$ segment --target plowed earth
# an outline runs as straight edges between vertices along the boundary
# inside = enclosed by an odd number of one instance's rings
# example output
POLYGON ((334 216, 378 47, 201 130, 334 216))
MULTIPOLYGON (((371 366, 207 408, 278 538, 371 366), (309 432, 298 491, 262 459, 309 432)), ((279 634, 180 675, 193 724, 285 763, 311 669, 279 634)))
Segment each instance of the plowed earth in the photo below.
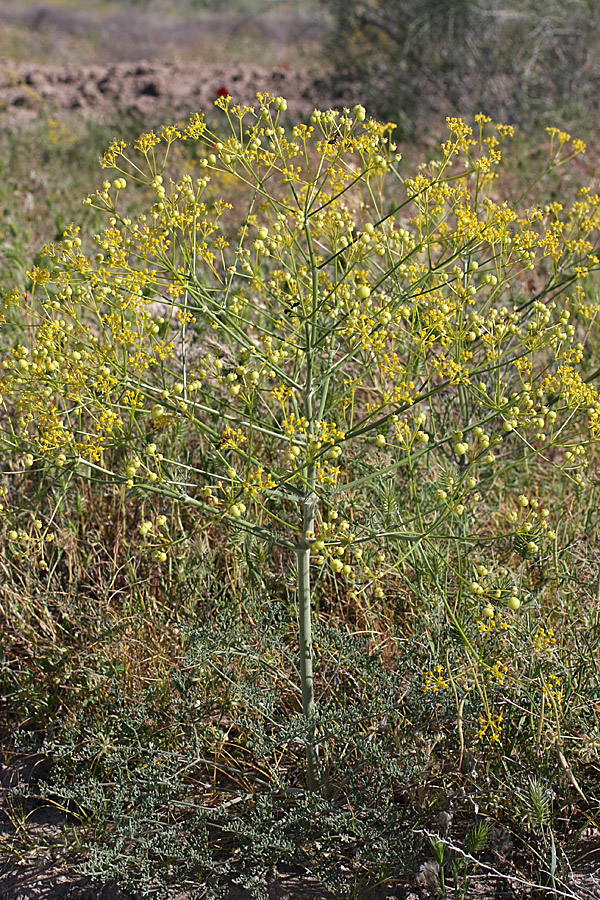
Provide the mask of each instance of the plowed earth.
POLYGON ((238 103, 254 104, 257 91, 286 96, 290 120, 303 118, 316 106, 342 105, 354 99, 348 91, 336 97, 324 93, 324 78, 317 76, 323 35, 328 23, 310 3, 264 3, 257 13, 190 11, 184 4, 163 9, 157 0, 141 8, 127 4, 62 4, 0 1, 0 120, 13 127, 33 119, 41 112, 73 112, 96 120, 124 112, 149 120, 170 114, 172 120, 211 106, 220 88, 226 88, 238 103))
POLYGON ((226 89, 237 103, 255 105, 257 91, 284 96, 288 99, 288 115, 291 120, 303 120, 316 106, 327 107, 352 103, 351 91, 328 97, 323 94, 324 81, 314 72, 293 71, 283 66, 272 71, 244 64, 216 65, 145 62, 124 62, 100 66, 45 66, 9 63, 0 61, 0 126, 15 128, 34 120, 42 113, 74 112, 97 121, 121 113, 138 116, 153 123, 161 116, 174 120, 185 117, 193 112, 210 109, 219 93, 226 89))

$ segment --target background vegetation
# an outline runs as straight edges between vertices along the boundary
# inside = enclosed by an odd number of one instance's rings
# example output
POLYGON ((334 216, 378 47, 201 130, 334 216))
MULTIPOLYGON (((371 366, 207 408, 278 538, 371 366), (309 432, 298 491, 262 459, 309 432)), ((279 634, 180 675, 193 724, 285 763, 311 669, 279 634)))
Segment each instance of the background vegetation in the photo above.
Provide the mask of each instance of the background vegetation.
POLYGON ((584 125, 596 107, 600 72, 596 61, 600 22, 600 8, 596 0, 573 0, 567 4, 546 0, 515 0, 509 4, 495 0, 442 0, 438 2, 415 2, 408 0, 322 0, 334 20, 328 44, 339 78, 357 79, 363 89, 366 103, 381 116, 399 120, 406 132, 428 120, 432 113, 453 111, 463 114, 480 110, 497 119, 530 125, 536 121, 584 125))

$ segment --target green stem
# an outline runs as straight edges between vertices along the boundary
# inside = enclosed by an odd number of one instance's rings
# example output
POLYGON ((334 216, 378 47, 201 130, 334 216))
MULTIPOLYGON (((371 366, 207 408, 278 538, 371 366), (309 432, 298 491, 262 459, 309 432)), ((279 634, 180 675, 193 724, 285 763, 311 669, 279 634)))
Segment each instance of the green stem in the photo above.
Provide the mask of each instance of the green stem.
POLYGON ((317 790, 319 782, 318 750, 316 743, 315 705, 314 692, 311 596, 310 573, 310 548, 305 533, 313 531, 316 496, 312 494, 307 496, 303 509, 303 527, 304 533, 296 548, 299 615, 299 634, 300 666, 302 701, 303 712, 308 721, 307 760, 307 786, 309 791, 317 790))

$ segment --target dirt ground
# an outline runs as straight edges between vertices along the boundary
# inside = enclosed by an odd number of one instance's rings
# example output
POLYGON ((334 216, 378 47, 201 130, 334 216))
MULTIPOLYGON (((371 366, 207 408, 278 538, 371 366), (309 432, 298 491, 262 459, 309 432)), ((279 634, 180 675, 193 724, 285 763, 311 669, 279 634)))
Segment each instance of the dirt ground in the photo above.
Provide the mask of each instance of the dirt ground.
POLYGON ((231 10, 194 12, 185 4, 165 6, 165 0, 157 0, 144 6, 109 2, 69 4, 39 3, 28 0, 0 0, 0 127, 16 128, 43 115, 59 115, 63 112, 97 120, 122 113, 134 115, 155 124, 159 117, 179 119, 212 105, 220 89, 226 88, 237 102, 252 105, 258 91, 287 96, 289 119, 303 118, 318 106, 344 105, 358 101, 351 89, 329 90, 322 75, 322 38, 329 25, 313 2, 258 3, 254 13, 231 10))
POLYGON ((114 116, 121 112, 138 116, 154 123, 161 114, 173 120, 185 117, 196 111, 210 109, 220 90, 226 88, 236 102, 252 105, 256 102, 256 93, 262 91, 288 98, 288 116, 296 120, 305 118, 317 105, 321 107, 351 103, 353 98, 350 92, 340 92, 335 96, 324 96, 322 79, 314 72, 294 71, 286 67, 270 70, 246 64, 216 65, 145 62, 125 62, 99 66, 48 66, 0 61, 0 126, 14 128, 34 120, 42 113, 54 115, 61 112, 76 112, 85 117, 97 120, 114 116))

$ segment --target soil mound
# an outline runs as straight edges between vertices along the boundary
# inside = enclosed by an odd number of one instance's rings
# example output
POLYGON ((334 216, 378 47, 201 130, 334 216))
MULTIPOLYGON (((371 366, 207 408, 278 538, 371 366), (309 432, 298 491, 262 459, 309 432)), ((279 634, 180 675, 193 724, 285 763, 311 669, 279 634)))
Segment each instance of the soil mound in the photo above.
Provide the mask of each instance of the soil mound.
POLYGON ((14 128, 36 119, 41 113, 56 114, 75 112, 96 121, 122 113, 137 116, 153 124, 161 117, 177 120, 201 109, 209 110, 218 96, 226 92, 231 94, 236 103, 255 105, 257 91, 284 96, 288 99, 288 115, 291 120, 304 120, 317 105, 321 108, 347 105, 353 102, 352 91, 347 88, 334 94, 327 89, 327 80, 316 71, 294 71, 284 65, 272 70, 244 64, 223 65, 183 64, 164 62, 128 62, 97 66, 46 66, 0 61, 0 126, 14 128))

